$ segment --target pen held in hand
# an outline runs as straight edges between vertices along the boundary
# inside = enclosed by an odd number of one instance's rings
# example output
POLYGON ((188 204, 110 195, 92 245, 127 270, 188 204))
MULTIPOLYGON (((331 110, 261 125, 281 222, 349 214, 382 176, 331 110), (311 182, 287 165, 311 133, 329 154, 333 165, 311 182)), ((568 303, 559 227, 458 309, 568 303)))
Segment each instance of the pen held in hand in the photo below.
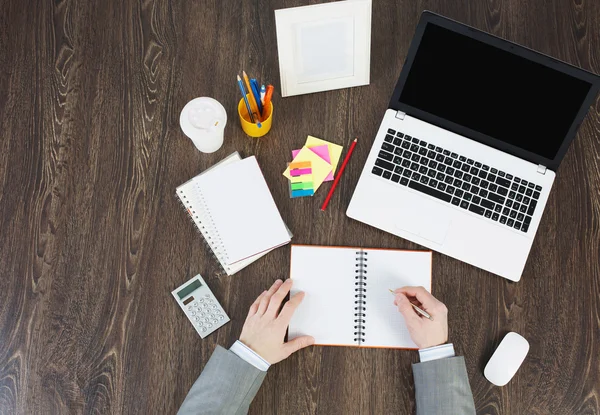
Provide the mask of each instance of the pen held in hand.
MULTIPOLYGON (((429 319, 429 320, 433 321, 433 319, 431 315, 416 305, 409 301, 409 302, 411 305, 415 310, 416 311, 424 317, 429 319)), ((395 293, 393 290, 389 289, 390 292, 395 295, 395 293)))

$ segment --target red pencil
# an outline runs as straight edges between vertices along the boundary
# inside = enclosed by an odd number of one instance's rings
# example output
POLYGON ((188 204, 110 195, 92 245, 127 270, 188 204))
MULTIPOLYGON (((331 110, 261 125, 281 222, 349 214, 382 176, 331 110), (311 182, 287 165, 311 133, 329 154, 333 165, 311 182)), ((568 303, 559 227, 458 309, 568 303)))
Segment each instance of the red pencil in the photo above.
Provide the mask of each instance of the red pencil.
POLYGON ((325 211, 326 208, 340 179, 343 172, 350 158, 357 143, 357 138, 355 138, 349 149, 343 162, 338 172, 331 188, 321 208, 322 211, 325 211))

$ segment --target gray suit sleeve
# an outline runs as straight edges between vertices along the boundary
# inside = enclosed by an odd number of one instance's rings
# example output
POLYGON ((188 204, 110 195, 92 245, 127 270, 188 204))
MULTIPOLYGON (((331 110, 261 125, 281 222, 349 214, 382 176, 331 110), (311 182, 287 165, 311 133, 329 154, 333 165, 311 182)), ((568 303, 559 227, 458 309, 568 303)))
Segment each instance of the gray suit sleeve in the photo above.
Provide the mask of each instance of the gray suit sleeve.
POLYGON ((412 365, 415 383, 415 390, 417 415, 475 414, 475 407, 463 356, 444 358, 412 365))
POLYGON ((179 410, 177 415, 214 414, 246 414, 253 399, 265 378, 266 374, 228 350, 217 346, 201 374, 193 385, 179 410))

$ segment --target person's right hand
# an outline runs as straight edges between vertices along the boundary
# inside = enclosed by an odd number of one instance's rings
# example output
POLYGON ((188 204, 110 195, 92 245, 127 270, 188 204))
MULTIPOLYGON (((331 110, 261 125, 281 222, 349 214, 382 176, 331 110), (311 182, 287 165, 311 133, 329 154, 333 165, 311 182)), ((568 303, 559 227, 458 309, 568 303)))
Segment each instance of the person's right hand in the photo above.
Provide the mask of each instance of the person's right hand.
POLYGON ((434 297, 423 287, 413 287, 409 286, 400 288, 395 290, 395 299, 394 303, 404 318, 412 339, 417 346, 421 349, 439 345, 447 342, 448 338, 448 330, 447 315, 448 311, 445 305, 434 297), (431 315, 432 320, 422 316, 409 304, 411 302, 431 315))

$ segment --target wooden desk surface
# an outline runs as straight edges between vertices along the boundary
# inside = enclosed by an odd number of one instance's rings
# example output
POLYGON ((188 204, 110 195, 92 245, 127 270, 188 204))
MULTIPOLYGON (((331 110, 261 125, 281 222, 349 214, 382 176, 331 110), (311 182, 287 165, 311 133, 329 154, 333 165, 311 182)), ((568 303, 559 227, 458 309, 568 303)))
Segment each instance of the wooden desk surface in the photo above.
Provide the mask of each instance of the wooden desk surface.
MULTIPOLYGON (((217 343, 227 347, 238 338, 248 307, 256 296, 277 278, 288 276, 290 246, 281 247, 233 277, 215 278, 218 268, 174 197, 175 187, 237 149, 243 156, 256 155, 275 199, 296 243, 418 249, 417 245, 348 219, 344 213, 398 76, 421 11, 429 9, 600 74, 600 3, 596 1, 499 0, 470 2, 374 0, 370 86, 281 99, 276 93, 274 128, 262 140, 247 139, 234 116, 239 93, 234 76, 243 69, 280 87, 273 10, 307 3, 300 1, 174 1, 146 0, 64 1, 1 0, 0 102, 0 414, 77 413, 174 414, 217 343), (347 146, 356 135, 361 140, 327 212, 318 209, 327 191, 323 190, 313 198, 290 200, 282 172, 293 150, 301 145, 309 133, 347 146), (169 293, 195 273, 203 274, 233 321, 206 340, 200 340, 169 293), (213 96, 226 106, 229 116, 224 147, 212 155, 198 153, 178 127, 179 113, 187 101, 198 96, 213 96)), ((433 293, 449 306, 450 338, 459 354, 464 354, 478 412, 488 414, 591 414, 600 413, 600 105, 597 99, 563 161, 521 282, 515 284, 440 254, 434 254, 433 293), (504 389, 491 386, 481 372, 504 333, 513 330, 523 334, 531 344, 530 354, 515 378, 504 389)), ((415 407, 411 363, 418 360, 415 351, 312 347, 273 367, 250 409, 253 414, 356 414, 414 413, 415 407)))

